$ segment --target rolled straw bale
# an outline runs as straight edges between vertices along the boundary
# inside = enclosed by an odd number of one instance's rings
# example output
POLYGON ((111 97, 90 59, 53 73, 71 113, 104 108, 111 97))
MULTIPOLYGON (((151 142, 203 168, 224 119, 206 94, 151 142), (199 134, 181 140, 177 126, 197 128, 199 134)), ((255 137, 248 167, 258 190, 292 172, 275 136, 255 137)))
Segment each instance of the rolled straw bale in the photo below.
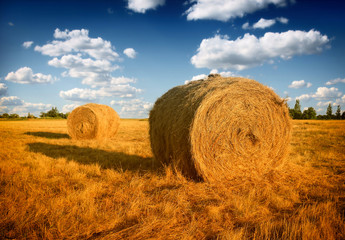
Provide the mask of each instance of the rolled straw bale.
POLYGON ((115 135, 119 127, 120 119, 118 115, 114 109, 108 106, 99 104, 90 103, 81 106, 73 110, 69 115, 67 120, 68 134, 74 139, 102 139, 109 138, 115 135))
POLYGON ((174 87, 156 101, 149 117, 151 146, 155 158, 165 164, 171 164, 185 175, 192 178, 201 178, 210 182, 226 180, 267 173, 274 167, 280 165, 287 154, 291 131, 291 123, 288 109, 284 101, 269 88, 253 80, 236 77, 224 78, 218 75, 211 75, 205 80, 194 81, 185 85, 174 87))

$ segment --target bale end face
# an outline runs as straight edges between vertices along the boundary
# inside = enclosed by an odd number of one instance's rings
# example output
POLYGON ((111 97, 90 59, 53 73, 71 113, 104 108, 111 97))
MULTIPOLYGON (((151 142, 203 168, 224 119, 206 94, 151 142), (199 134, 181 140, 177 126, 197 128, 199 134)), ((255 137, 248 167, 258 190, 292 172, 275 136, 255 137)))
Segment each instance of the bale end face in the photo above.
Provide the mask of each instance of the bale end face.
POLYGON ((105 105, 97 104, 90 103, 79 107, 73 110, 68 117, 67 122, 68 132, 72 139, 76 139, 80 140, 85 139, 104 139, 112 137, 115 135, 119 127, 120 119, 117 113, 110 107, 105 105))

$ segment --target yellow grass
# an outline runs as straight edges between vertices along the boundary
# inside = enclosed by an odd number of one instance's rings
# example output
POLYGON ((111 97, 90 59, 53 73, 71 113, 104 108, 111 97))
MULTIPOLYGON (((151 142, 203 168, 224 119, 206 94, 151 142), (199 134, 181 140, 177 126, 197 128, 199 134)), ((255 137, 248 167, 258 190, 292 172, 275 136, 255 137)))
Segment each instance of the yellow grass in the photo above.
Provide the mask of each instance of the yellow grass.
POLYGON ((121 120, 119 131, 114 139, 99 142, 95 140, 78 141, 68 138, 65 120, 34 120, 30 121, 0 121, 0 239, 213 239, 345 239, 345 121, 294 121, 290 154, 285 165, 261 179, 254 177, 245 181, 219 185, 190 181, 179 174, 175 175, 170 167, 162 167, 153 160, 148 135, 148 122, 140 120, 121 120))

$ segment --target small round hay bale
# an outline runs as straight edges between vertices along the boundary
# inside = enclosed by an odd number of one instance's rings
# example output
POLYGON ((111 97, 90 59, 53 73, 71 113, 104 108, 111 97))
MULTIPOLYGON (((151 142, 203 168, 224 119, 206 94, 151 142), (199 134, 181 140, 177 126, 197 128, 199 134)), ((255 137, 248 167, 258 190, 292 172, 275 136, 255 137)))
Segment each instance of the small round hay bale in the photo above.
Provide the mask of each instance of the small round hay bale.
POLYGON ((67 121, 68 133, 72 139, 102 139, 109 138, 115 135, 118 129, 120 123, 120 119, 118 115, 114 109, 108 106, 99 104, 90 103, 81 106, 73 110, 69 115, 67 121))
POLYGON ((225 78, 218 75, 211 75, 208 79, 191 82, 185 85, 174 87, 158 99, 150 113, 149 121, 151 146, 155 158, 165 164, 171 164, 186 176, 196 179, 201 178, 210 182, 227 180, 268 173, 273 167, 280 165, 287 154, 291 132, 291 122, 288 109, 284 101, 269 88, 253 80, 235 77, 225 78))

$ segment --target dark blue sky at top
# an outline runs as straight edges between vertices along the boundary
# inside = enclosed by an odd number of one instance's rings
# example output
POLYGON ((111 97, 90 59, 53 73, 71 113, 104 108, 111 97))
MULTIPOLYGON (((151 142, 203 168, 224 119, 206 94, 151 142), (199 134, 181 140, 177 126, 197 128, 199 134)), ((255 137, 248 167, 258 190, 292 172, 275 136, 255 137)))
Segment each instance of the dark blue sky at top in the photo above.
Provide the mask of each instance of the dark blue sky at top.
MULTIPOLYGON (((328 80, 345 77, 345 2, 337 0, 323 1, 319 0, 315 1, 297 0, 295 4, 289 3, 287 7, 278 7, 271 5, 267 8, 225 22, 213 20, 207 20, 187 21, 185 12, 191 5, 184 1, 166 0, 165 5, 159 7, 155 10, 148 10, 145 14, 137 13, 127 9, 127 1, 123 0, 108 1, 47 1, 19 1, 15 0, 9 1, 0 0, 0 52, 1 56, 0 71, 1 82, 8 86, 8 95, 15 95, 29 102, 40 102, 53 104, 60 108, 65 104, 69 103, 59 97, 59 90, 66 90, 76 87, 85 87, 76 79, 62 80, 50 85, 21 85, 4 81, 5 76, 9 73, 25 66, 31 67, 34 71, 59 77, 63 70, 49 66, 47 63, 51 58, 33 50, 34 45, 42 45, 54 40, 53 35, 56 28, 61 30, 88 29, 90 37, 99 37, 112 43, 118 53, 129 47, 133 48, 139 53, 136 59, 125 59, 120 64, 123 69, 113 75, 132 77, 137 79, 136 87, 144 90, 140 97, 152 103, 161 95, 171 87, 182 84, 193 76, 203 73, 208 74, 210 70, 195 68, 190 61, 191 57, 195 55, 202 40, 217 35, 228 35, 232 41, 242 36, 246 33, 252 34, 259 38, 267 32, 284 32, 290 30, 302 30, 307 31, 314 29, 329 37, 331 48, 315 55, 297 56, 290 60, 280 61, 277 70, 267 64, 238 72, 241 76, 248 76, 274 88, 283 97, 285 91, 289 91, 289 96, 295 97, 302 94, 302 90, 298 89, 294 92, 286 88, 292 81, 304 79, 313 83, 314 91, 328 80), (282 17, 290 19, 288 24, 278 24, 266 29, 257 29, 245 30, 241 26, 246 22, 253 24, 261 18, 271 19, 282 17), (32 49, 23 49, 22 44, 26 41, 34 41, 32 49), (10 21, 14 26, 8 25, 10 21)), ((345 83, 336 87, 344 93, 345 89, 345 83)), ((306 107, 317 103, 305 103, 306 107)))

